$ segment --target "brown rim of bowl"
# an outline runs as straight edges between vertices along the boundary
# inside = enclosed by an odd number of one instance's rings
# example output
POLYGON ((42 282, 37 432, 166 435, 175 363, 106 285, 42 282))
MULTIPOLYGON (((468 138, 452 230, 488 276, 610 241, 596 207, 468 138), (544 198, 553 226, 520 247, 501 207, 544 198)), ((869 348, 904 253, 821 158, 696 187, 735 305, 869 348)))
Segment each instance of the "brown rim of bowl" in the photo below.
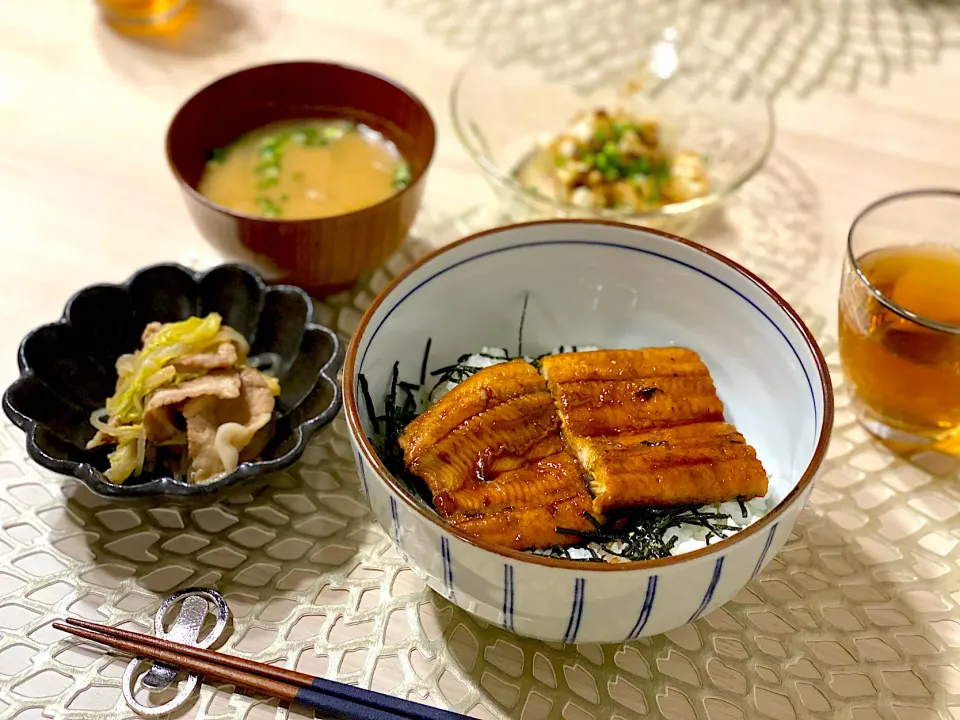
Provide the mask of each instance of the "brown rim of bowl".
POLYGON ((960 203, 960 190, 949 188, 921 188, 894 193, 883 197, 871 203, 860 211, 854 219, 848 232, 846 252, 848 261, 858 277, 870 293, 883 305, 892 312, 915 323, 937 331, 952 334, 960 334, 960 325, 945 323, 932 319, 909 310, 896 302, 876 288, 861 270, 859 259, 853 252, 854 235, 861 221, 874 211, 886 205, 895 203, 901 200, 929 197, 949 198, 960 203))
POLYGON ((834 395, 826 362, 812 334, 791 306, 765 282, 732 260, 694 242, 662 231, 612 221, 598 220, 554 219, 506 225, 473 234, 427 254, 398 275, 374 300, 361 319, 349 343, 343 368, 344 402, 349 430, 356 438, 363 454, 383 482, 413 510, 437 526, 440 530, 481 549, 515 561, 568 570, 609 572, 659 568, 709 556, 757 533, 777 519, 811 484, 826 452, 834 421, 834 395), (353 381, 358 341, 366 329, 373 315, 389 294, 412 273, 443 253, 483 237, 506 230, 547 225, 567 225, 571 224, 611 226, 627 230, 651 233, 697 250, 729 267, 754 284, 786 313, 803 338, 816 363, 824 402, 822 428, 811 460, 794 488, 771 510, 755 523, 718 542, 688 553, 652 560, 617 563, 601 563, 559 559, 506 548, 474 538, 446 522, 438 515, 413 498, 408 490, 386 469, 362 429, 353 381))
POLYGON ((377 72, 341 63, 306 60, 290 60, 288 61, 252 65, 219 77, 196 91, 179 106, 169 122, 165 138, 165 152, 168 165, 179 184, 204 205, 233 217, 271 223, 301 223, 343 218, 359 215, 386 204, 405 194, 423 178, 429 168, 435 153, 437 134, 435 121, 429 110, 419 97, 403 85, 377 72), (379 202, 347 213, 313 218, 268 218, 263 216, 251 215, 230 209, 210 200, 187 182, 182 176, 172 158, 171 145, 171 130, 185 107, 197 97, 219 83, 247 72, 264 68, 306 64, 341 69, 366 75, 391 85, 411 99, 423 112, 433 130, 434 140, 422 168, 415 174, 404 188, 379 202))

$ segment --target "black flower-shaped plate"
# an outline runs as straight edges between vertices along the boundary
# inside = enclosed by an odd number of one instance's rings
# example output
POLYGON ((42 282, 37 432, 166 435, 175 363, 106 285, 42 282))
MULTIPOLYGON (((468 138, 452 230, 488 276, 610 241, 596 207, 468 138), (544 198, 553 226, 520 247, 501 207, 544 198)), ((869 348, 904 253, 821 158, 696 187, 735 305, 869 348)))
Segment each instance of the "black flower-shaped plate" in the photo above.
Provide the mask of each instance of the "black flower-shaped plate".
POLYGON ((313 304, 305 292, 292 286, 269 286, 253 271, 240 265, 222 265, 200 274, 174 264, 147 267, 121 285, 96 285, 81 290, 68 303, 59 322, 42 326, 28 334, 19 348, 20 378, 5 391, 2 404, 9 418, 26 433, 27 452, 37 463, 58 473, 77 477, 97 494, 113 497, 171 496, 180 497, 206 495, 288 467, 300 458, 312 434, 333 420, 342 405, 342 394, 335 376, 342 360, 341 345, 334 331, 313 323, 313 304), (242 464, 234 471, 208 483, 193 485, 163 474, 134 476, 119 486, 105 479, 108 449, 86 450, 86 444, 95 433, 88 417, 113 394, 116 380, 115 362, 119 355, 137 350, 144 327, 151 321, 170 322, 218 311, 224 322, 243 334, 251 344, 250 356, 273 353, 281 389, 276 405, 276 431, 259 460, 242 464))

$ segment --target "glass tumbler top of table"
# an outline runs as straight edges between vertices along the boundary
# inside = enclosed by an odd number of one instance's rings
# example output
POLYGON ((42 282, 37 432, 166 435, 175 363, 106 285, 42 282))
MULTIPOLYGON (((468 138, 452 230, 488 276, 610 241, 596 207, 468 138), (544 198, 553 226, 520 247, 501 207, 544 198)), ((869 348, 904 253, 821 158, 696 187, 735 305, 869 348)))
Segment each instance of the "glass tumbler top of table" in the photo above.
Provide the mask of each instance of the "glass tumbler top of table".
POLYGON ((179 29, 187 20, 193 5, 193 0, 96 0, 106 22, 122 33, 133 35, 148 35, 172 33, 179 29))
POLYGON ((954 455, 960 454, 960 190, 913 190, 883 198, 862 211, 850 229, 839 303, 839 349, 844 372, 852 387, 854 407, 865 427, 883 440, 912 449, 922 448, 954 455))

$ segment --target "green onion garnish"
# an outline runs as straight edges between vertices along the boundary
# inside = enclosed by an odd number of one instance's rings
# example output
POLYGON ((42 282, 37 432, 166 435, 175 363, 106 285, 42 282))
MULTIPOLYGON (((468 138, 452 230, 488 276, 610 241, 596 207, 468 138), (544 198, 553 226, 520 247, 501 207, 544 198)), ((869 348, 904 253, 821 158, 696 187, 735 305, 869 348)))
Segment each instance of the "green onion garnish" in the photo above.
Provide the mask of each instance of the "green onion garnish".
POLYGON ((655 175, 650 178, 649 191, 647 199, 651 202, 658 202, 661 198, 661 179, 659 175, 655 175))
POLYGON ((630 165, 629 174, 634 175, 649 175, 651 168, 650 159, 646 156, 641 155, 630 165))
POLYGON ((393 172, 393 187, 398 190, 405 188, 411 181, 412 177, 410 168, 408 163, 401 161, 395 168, 393 172))
POLYGON ((271 218, 279 217, 282 211, 280 206, 267 197, 262 196, 255 199, 256 204, 259 206, 264 217, 271 218))
POLYGON ((328 144, 336 141, 342 138, 345 133, 345 129, 340 126, 330 125, 324 127, 321 132, 320 139, 322 144, 328 144))
POLYGON ((224 147, 211 149, 208 153, 208 161, 221 163, 224 162, 228 153, 228 148, 224 147))

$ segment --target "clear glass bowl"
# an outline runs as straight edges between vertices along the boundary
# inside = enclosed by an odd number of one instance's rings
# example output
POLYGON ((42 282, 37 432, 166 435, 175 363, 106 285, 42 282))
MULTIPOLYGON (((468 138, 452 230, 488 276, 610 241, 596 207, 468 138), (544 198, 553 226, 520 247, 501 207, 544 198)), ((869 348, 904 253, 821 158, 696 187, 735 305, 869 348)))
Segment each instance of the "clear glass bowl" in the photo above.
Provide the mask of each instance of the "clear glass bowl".
POLYGON ((772 148, 776 122, 770 92, 761 79, 738 66, 725 52, 701 43, 685 47, 669 29, 656 38, 637 42, 631 49, 612 58, 600 55, 594 47, 581 58, 554 56, 546 60, 536 51, 504 63, 488 53, 475 57, 459 72, 450 97, 454 129, 469 154, 486 174, 508 220, 519 221, 553 218, 613 219, 680 234, 689 233, 709 208, 716 206, 760 170, 772 148), (623 108, 639 115, 656 117, 673 147, 696 151, 707 158, 710 187, 709 195, 643 212, 583 208, 552 198, 520 183, 513 173, 542 140, 565 130, 576 113, 599 108, 623 108))

